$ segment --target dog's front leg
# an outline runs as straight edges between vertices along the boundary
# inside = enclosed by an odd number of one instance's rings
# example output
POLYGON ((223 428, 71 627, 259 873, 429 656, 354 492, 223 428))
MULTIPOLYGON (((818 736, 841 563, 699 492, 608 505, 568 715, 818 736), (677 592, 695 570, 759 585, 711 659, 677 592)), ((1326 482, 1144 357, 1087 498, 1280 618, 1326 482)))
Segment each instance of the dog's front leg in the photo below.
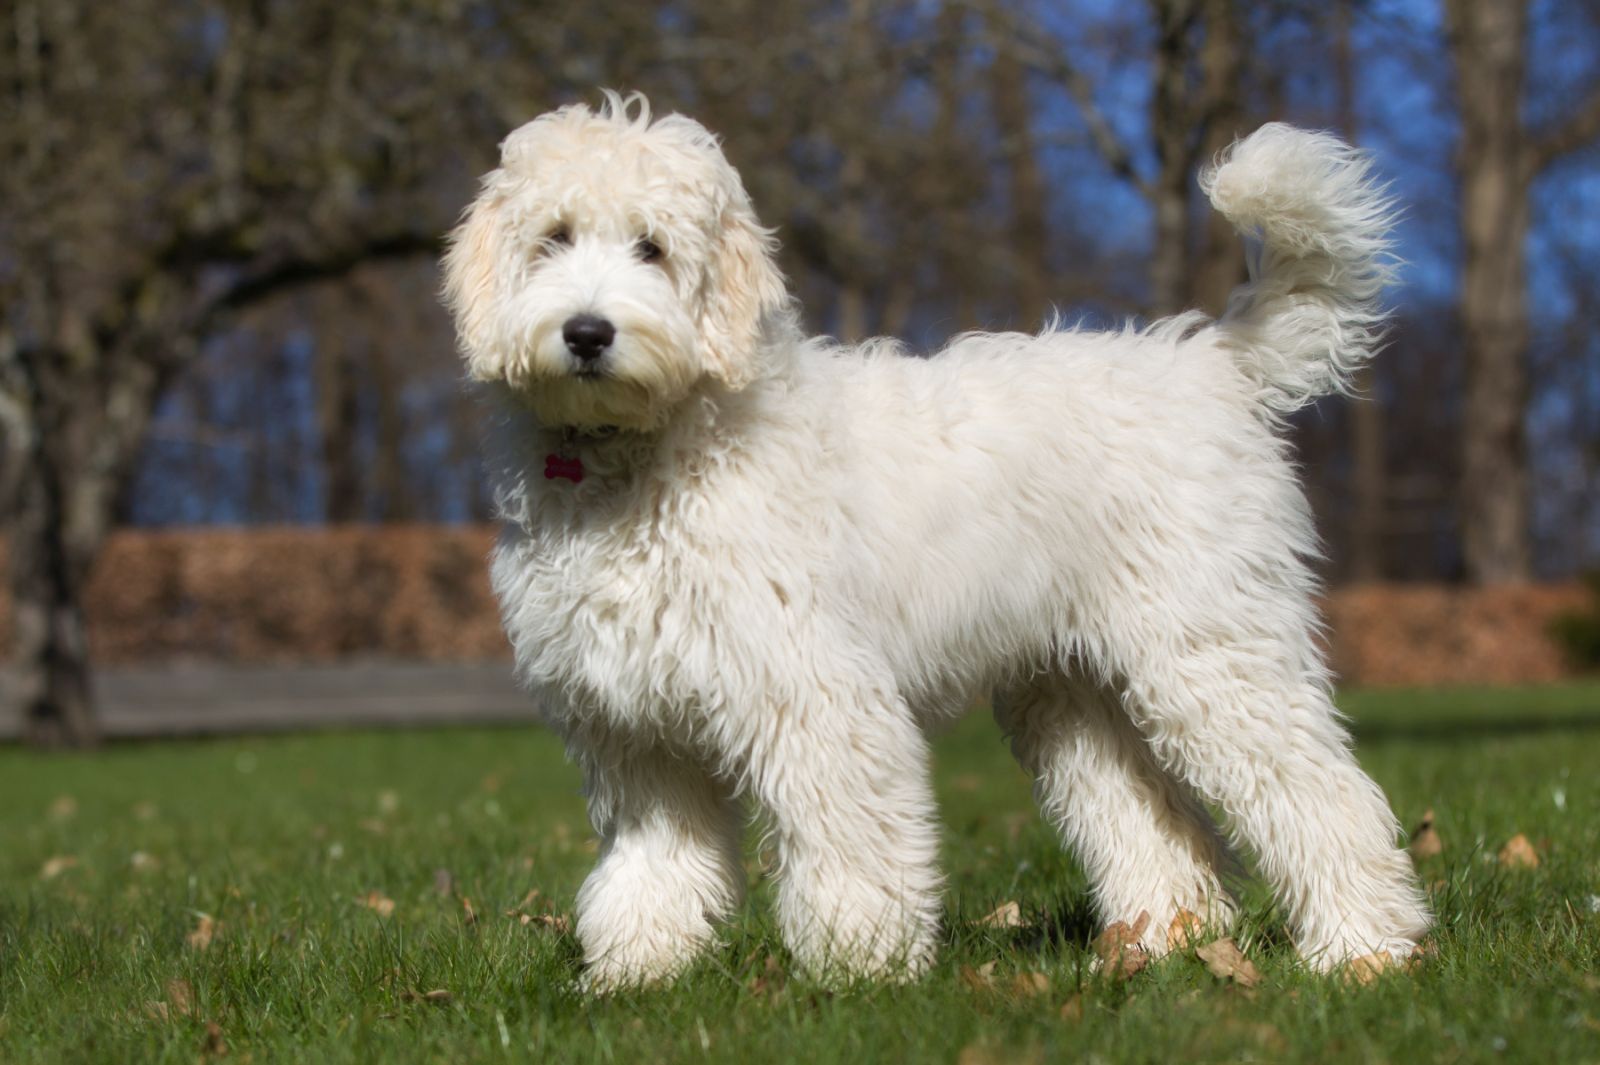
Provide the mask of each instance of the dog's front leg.
POLYGON ((816 683, 801 694, 802 703, 769 707, 760 722, 760 740, 752 745, 748 775, 753 793, 774 818, 780 858, 778 916, 785 939, 803 967, 817 976, 830 979, 914 977, 933 960, 942 886, 936 864, 939 840, 925 738, 900 698, 839 683, 816 683))
POLYGON ((575 759, 584 767, 591 820, 602 841, 600 859, 578 895, 576 931, 586 962, 585 986, 598 992, 671 977, 713 941, 715 923, 740 904, 745 886, 740 849, 742 818, 727 790, 697 765, 667 751, 605 743, 581 744, 571 743, 575 759))

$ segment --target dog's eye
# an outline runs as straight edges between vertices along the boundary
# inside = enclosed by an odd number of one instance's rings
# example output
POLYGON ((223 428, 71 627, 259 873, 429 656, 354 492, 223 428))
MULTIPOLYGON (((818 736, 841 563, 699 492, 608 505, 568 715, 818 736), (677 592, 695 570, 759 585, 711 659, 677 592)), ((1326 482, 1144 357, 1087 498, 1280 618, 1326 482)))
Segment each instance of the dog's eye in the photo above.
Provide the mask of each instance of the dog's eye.
POLYGON ((664 253, 658 244, 647 238, 642 238, 637 243, 636 250, 641 260, 646 263, 654 263, 659 261, 664 257, 664 253))
POLYGON ((573 243, 569 228, 563 224, 551 230, 544 238, 544 242, 555 247, 568 247, 573 243))

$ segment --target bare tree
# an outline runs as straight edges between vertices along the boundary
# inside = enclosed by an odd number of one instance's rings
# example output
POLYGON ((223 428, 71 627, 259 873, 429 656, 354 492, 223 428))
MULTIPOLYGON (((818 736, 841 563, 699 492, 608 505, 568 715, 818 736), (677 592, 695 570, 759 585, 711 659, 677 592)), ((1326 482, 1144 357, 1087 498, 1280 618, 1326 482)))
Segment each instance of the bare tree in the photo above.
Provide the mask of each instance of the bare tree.
POLYGON ((12 164, 0 172, 0 225, 8 251, 0 263, 0 392, 5 426, 16 695, 35 743, 84 744, 95 741, 81 593, 155 402, 165 382, 238 310, 286 288, 336 276, 373 259, 430 254, 449 216, 427 182, 437 174, 429 160, 461 133, 439 96, 465 64, 459 51, 471 38, 468 14, 427 4, 385 6, 381 17, 356 5, 310 2, 266 7, 22 0, 10 12, 15 68, 0 79, 0 142, 12 164), (374 52, 387 58, 381 65, 359 61, 374 52))
POLYGON ((1463 254, 1460 306, 1466 367, 1461 502, 1462 542, 1468 577, 1480 584, 1526 580, 1531 574, 1528 468, 1524 421, 1529 393, 1526 250, 1530 217, 1529 193, 1535 180, 1554 162, 1600 135, 1600 88, 1550 128, 1530 129, 1523 118, 1528 40, 1527 0, 1446 0, 1449 44, 1457 74, 1456 89, 1462 129, 1458 156, 1463 254))
MULTIPOLYGON (((1384 576, 1384 537, 1386 522, 1387 471, 1385 453, 1383 401, 1377 387, 1379 379, 1376 364, 1370 362, 1357 371, 1355 382, 1359 398, 1350 411, 1350 448, 1352 456, 1352 497, 1349 552, 1349 575, 1356 582, 1376 582, 1384 576)), ((1353 37, 1354 0, 1339 0, 1332 11, 1335 88, 1335 110, 1339 127, 1352 144, 1358 140, 1358 112, 1356 96, 1356 62, 1353 37)))

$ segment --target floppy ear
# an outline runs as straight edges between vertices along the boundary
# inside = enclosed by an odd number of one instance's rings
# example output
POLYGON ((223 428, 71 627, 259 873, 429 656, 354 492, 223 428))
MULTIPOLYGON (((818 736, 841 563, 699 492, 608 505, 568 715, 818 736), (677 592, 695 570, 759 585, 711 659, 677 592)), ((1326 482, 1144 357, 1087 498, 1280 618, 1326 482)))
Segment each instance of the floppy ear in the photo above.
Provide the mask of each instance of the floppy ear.
POLYGON ((763 322, 766 315, 782 308, 787 298, 783 280, 774 262, 775 241, 771 232, 760 227, 747 200, 731 202, 723 211, 722 226, 704 282, 700 329, 709 372, 735 391, 753 381, 759 368, 757 357, 763 322))
POLYGON ((470 208, 462 222, 449 236, 443 262, 443 297, 455 319, 459 345, 468 362, 469 371, 476 377, 481 373, 480 364, 487 360, 491 316, 498 299, 499 204, 496 196, 486 187, 470 208))

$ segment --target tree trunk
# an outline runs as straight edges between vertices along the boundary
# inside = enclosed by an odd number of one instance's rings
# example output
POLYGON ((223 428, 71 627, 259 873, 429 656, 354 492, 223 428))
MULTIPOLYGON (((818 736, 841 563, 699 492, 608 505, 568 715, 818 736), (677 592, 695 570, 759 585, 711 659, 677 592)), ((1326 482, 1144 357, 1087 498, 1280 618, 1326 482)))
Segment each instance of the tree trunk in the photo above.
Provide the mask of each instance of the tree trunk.
POLYGON ((337 328, 325 329, 318 341, 316 356, 321 453, 323 470, 324 520, 333 524, 357 521, 365 516, 363 484, 357 442, 360 419, 359 402, 361 375, 351 343, 337 328))
POLYGON ((1154 240, 1150 272, 1151 287, 1149 313, 1156 318, 1184 310, 1189 294, 1190 179, 1193 160, 1191 119, 1193 90, 1189 80, 1190 47, 1189 37, 1195 14, 1193 0, 1152 0, 1158 32, 1154 56, 1154 81, 1150 117, 1159 168, 1148 190, 1154 217, 1154 240))
POLYGON ((991 108, 1007 165, 1010 220, 1010 259, 1012 264, 1013 292, 1018 317, 1017 328, 1030 332, 1039 329, 1050 306, 1049 240, 1046 184, 1038 159, 1032 127, 1032 108, 1028 95, 1024 66, 1016 53, 1016 31, 999 5, 992 5, 984 12, 996 51, 991 70, 991 108))
MULTIPOLYGON (((1350 445, 1353 465, 1349 555, 1351 580, 1358 582, 1378 582, 1384 578, 1384 539, 1387 523, 1387 472, 1383 406, 1378 390, 1377 366, 1370 362, 1359 369, 1355 377, 1357 397, 1350 407, 1350 445)), ((1357 130, 1356 84, 1351 22, 1353 0, 1340 0, 1334 11, 1334 49, 1338 123, 1347 140, 1355 142, 1357 130)))
POLYGON ((92 703, 86 630, 80 594, 85 575, 72 560, 60 528, 62 478, 44 453, 36 450, 18 495, 18 506, 9 536, 10 578, 14 635, 12 665, 15 684, 9 693, 23 722, 25 740, 33 745, 48 748, 93 746, 100 738, 92 703))
POLYGON ((1460 149, 1461 223, 1464 246, 1461 309, 1465 363, 1461 521, 1464 560, 1469 579, 1477 583, 1519 582, 1530 577, 1526 452, 1524 417, 1528 395, 1525 251, 1529 222, 1530 155, 1520 115, 1526 38, 1525 0, 1449 0, 1447 5, 1462 127, 1460 149))
MULTIPOLYGON (((1243 30, 1236 0, 1203 0, 1204 37, 1199 49, 1200 87, 1199 99, 1205 110, 1197 161, 1205 164, 1244 133, 1245 110, 1240 74, 1244 53, 1243 30)), ((1245 255, 1232 225, 1218 212, 1208 211, 1188 276, 1188 290, 1183 309, 1198 308, 1214 317, 1222 315, 1233 289, 1246 279, 1245 255)), ((1185 173, 1185 194, 1195 188, 1189 172, 1185 173)))
POLYGON ((83 593, 94 560, 106 537, 126 470, 135 457, 163 377, 154 363, 129 356, 112 358, 81 341, 72 349, 34 349, 17 353, 15 366, 22 383, 19 407, 26 412, 23 435, 26 460, 14 493, 15 504, 9 546, 14 638, 12 665, 16 683, 9 695, 24 724, 25 739, 38 746, 91 746, 101 739, 93 704, 83 593))

